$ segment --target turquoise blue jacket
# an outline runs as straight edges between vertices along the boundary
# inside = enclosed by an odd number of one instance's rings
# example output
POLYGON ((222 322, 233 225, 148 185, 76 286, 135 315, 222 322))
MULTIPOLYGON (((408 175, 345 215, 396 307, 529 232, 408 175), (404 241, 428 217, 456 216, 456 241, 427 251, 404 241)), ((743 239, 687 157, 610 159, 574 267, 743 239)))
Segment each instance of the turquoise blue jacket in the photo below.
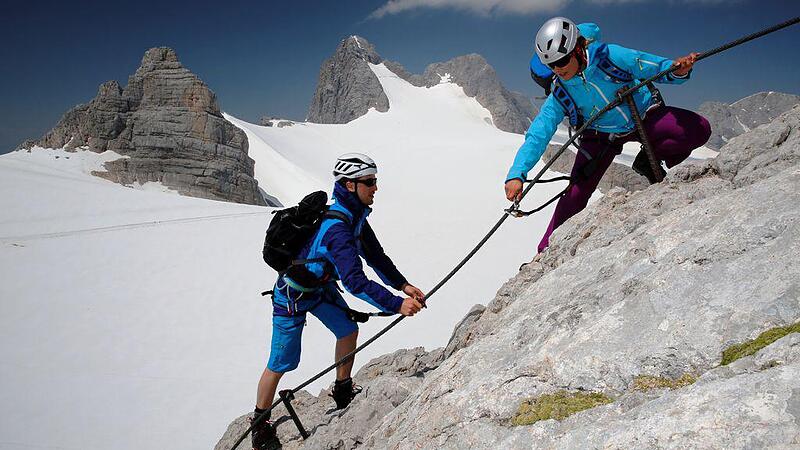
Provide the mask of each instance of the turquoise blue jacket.
MULTIPOLYGON (((558 79, 578 106, 584 118, 588 119, 613 100, 617 91, 624 86, 631 86, 639 81, 650 77, 672 66, 673 60, 613 44, 605 44, 599 41, 594 41, 588 45, 588 64, 584 71, 569 80, 558 79), (614 80, 597 67, 598 60, 605 57, 617 66, 633 75, 634 81, 626 84, 614 80)), ((525 141, 519 149, 505 180, 517 178, 525 180, 528 173, 539 160, 544 152, 547 145, 567 113, 551 93, 545 101, 540 111, 525 134, 525 141)), ((621 105, 600 116, 589 128, 606 133, 625 133, 633 130, 635 125, 627 105, 621 105)), ((645 112, 653 103, 652 94, 644 86, 633 95, 638 111, 645 112)), ((669 74, 655 81, 661 83, 680 84, 688 80, 689 74, 681 79, 669 74)))

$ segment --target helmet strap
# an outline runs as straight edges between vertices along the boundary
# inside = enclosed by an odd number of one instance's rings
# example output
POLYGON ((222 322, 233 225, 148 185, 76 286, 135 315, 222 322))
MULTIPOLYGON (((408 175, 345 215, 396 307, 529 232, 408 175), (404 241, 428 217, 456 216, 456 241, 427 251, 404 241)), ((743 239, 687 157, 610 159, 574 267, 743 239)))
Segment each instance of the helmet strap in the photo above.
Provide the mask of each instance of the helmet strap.
POLYGON ((588 64, 587 58, 587 51, 585 47, 579 43, 576 49, 575 55, 578 60, 579 66, 578 73, 582 73, 586 68, 588 64))

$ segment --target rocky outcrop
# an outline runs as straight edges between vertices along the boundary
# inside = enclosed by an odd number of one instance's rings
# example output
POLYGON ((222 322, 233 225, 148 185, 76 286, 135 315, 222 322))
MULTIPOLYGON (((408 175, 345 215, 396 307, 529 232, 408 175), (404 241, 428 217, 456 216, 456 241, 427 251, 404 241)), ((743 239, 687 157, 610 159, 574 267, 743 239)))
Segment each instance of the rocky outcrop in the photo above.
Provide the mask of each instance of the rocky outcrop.
MULTIPOLYGON (((504 285, 485 307, 476 306, 456 328, 448 347, 428 353, 419 350, 399 351, 372 362, 355 377, 366 389, 347 410, 325 416, 318 413, 330 399, 305 397, 307 424, 316 426, 304 448, 382 448, 405 449, 469 448, 733 448, 793 448, 800 445, 800 334, 788 335, 729 365, 721 365, 723 350, 759 336, 765 330, 800 322, 800 165, 800 107, 796 107, 770 123, 731 140, 716 159, 677 167, 664 182, 635 193, 615 189, 560 227, 551 237, 551 246, 504 285), (514 427, 512 420, 525 400, 560 391, 600 393, 614 401, 557 421, 551 419, 514 427), (667 381, 642 390, 642 378, 667 381)), ((278 432, 288 449, 301 446, 291 423, 279 423, 278 432)), ((244 422, 240 417, 217 448, 222 449, 244 422)))
POLYGON ((494 125, 501 130, 515 133, 524 134, 527 130, 536 112, 530 100, 522 94, 510 92, 501 84, 493 67, 479 54, 470 54, 457 57, 442 63, 435 63, 428 66, 422 76, 418 79, 414 80, 428 87, 439 84, 444 76, 449 75, 449 80, 463 88, 467 96, 474 97, 484 107, 491 112, 494 125))
MULTIPOLYGON (((628 191, 636 191, 644 189, 649 185, 648 180, 634 171, 628 166, 614 162, 605 173, 598 186, 598 188, 601 192, 606 193, 616 187, 622 188, 628 191)), ((553 164, 549 169, 566 174, 570 174, 574 165, 575 159, 575 153, 568 147, 553 164)), ((557 153, 560 148, 558 145, 549 145, 542 157, 542 161, 548 161, 557 153)))
POLYGON ((383 64, 401 78, 418 87, 430 87, 441 83, 444 77, 462 87, 467 95, 474 98, 491 113, 493 125, 502 130, 521 134, 525 132, 536 112, 530 100, 523 94, 508 91, 500 82, 495 71, 481 55, 473 54, 457 57, 446 62, 430 64, 422 75, 411 74, 397 62, 385 60, 375 51, 374 46, 361 37, 351 36, 341 42, 334 55, 323 63, 308 116, 309 121, 319 123, 346 123, 365 114, 371 107, 385 113, 391 106, 377 78, 366 63, 383 64))
POLYGON ((264 116, 259 119, 259 125, 268 127, 272 127, 274 126, 280 128, 292 126, 296 123, 290 120, 281 119, 273 117, 264 116))
POLYGON ((317 85, 307 118, 308 121, 318 123, 341 124, 349 122, 367 113, 370 108, 374 108, 378 111, 385 112, 389 110, 389 101, 378 79, 369 67, 368 63, 379 64, 382 60, 370 43, 359 36, 351 36, 342 40, 333 56, 326 60, 321 66, 317 85))
POLYGON ((776 92, 761 92, 742 99, 729 105, 721 102, 705 102, 699 108, 699 112, 711 122, 712 134, 706 146, 718 150, 727 142, 734 137, 744 133, 761 125, 771 122, 778 116, 800 103, 800 96, 776 92))
MULTIPOLYGON (((366 400, 352 403, 345 411, 335 411, 333 402, 329 395, 331 390, 323 390, 317 398, 304 391, 299 392, 292 404, 301 413, 304 424, 313 429, 313 435, 304 442, 293 422, 277 419, 282 424, 277 429, 284 449, 309 448, 334 448, 347 449, 359 447, 374 428, 380 424, 382 419, 419 388, 426 376, 441 363, 443 354, 441 348, 429 353, 420 347, 396 352, 372 360, 356 374, 355 379, 364 386, 364 391, 358 396, 366 400)), ((251 413, 235 419, 214 450, 229 450, 238 437, 248 428, 251 413)), ((289 416, 282 404, 273 412, 272 418, 289 416)), ((249 448, 247 439, 239 448, 249 448)))
POLYGON ((189 196, 261 205, 266 204, 253 177, 254 161, 247 155, 248 143, 245 134, 222 117, 215 95, 202 80, 181 65, 174 50, 162 47, 147 50, 140 65, 124 89, 114 80, 100 85, 97 96, 87 104, 79 105, 65 114, 53 130, 39 140, 26 142, 27 149, 35 145, 50 148, 82 149, 97 152, 111 150, 126 157, 105 164, 107 171, 94 174, 122 184, 159 182, 189 196))

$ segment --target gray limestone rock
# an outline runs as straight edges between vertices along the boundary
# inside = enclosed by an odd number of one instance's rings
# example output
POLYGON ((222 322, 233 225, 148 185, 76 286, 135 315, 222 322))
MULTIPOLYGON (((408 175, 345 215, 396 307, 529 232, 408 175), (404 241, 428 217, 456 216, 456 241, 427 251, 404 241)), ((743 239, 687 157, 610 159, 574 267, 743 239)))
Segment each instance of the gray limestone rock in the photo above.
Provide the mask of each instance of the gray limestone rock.
POLYGON ((39 140, 27 144, 50 148, 83 149, 98 152, 112 150, 126 157, 105 164, 107 171, 93 174, 122 184, 159 182, 189 196, 261 205, 266 204, 253 177, 254 161, 247 155, 248 143, 244 133, 222 117, 215 95, 202 80, 181 65, 172 49, 163 47, 147 50, 137 71, 131 77, 123 90, 115 80, 101 85, 95 98, 88 103, 77 106, 65 114, 56 127, 39 140))
MULTIPOLYGON (((299 392, 292 404, 313 436, 304 442, 292 421, 286 421, 288 414, 282 404, 271 414, 277 425, 276 430, 284 449, 310 448, 329 449, 357 449, 364 441, 369 431, 375 428, 389 412, 393 410, 418 388, 427 375, 438 366, 443 356, 442 348, 427 353, 422 347, 406 350, 400 350, 371 361, 354 375, 354 383, 363 385, 364 389, 345 410, 335 411, 333 401, 329 396, 331 389, 321 391, 318 397, 314 397, 304 391, 299 392)), ((249 414, 237 418, 217 444, 214 450, 229 450, 235 441, 248 427, 249 414)), ((248 448, 249 438, 239 448, 248 448)))
POLYGON ((800 105, 796 105, 788 112, 780 116, 768 124, 760 126, 756 131, 736 137, 720 151, 720 155, 714 160, 714 167, 722 177, 731 181, 737 186, 749 184, 771 176, 797 164, 800 160, 797 149, 800 144, 800 105))
MULTIPOLYGON (((604 193, 615 187, 620 187, 629 191, 635 191, 645 189, 649 184, 648 180, 644 177, 638 174, 629 167, 623 164, 613 163, 606 172, 598 185, 598 189, 604 193)), ((575 154, 571 148, 567 148, 551 166, 551 170, 566 174, 570 174, 575 161, 575 154)), ((542 157, 542 161, 547 161, 553 157, 560 148, 558 145, 549 145, 542 157)))
POLYGON ((369 67, 368 63, 378 64, 382 61, 371 44, 363 38, 356 36, 351 36, 342 40, 333 56, 323 62, 320 71, 317 86, 307 118, 309 122, 339 124, 346 123, 363 115, 371 108, 384 112, 388 111, 389 102, 378 79, 369 67))
POLYGON ((720 149, 731 139, 760 125, 767 124, 786 111, 800 103, 800 96, 776 92, 761 92, 742 99, 729 105, 721 102, 705 102, 699 108, 699 112, 711 122, 712 134, 706 146, 715 149, 720 149))
MULTIPOLYGON (((716 175, 708 166, 670 176, 666 182, 635 193, 613 190, 594 205, 570 220, 554 233, 550 248, 499 291, 498 296, 472 325, 473 344, 449 356, 400 407, 393 411, 366 441, 364 447, 419 448, 685 448, 701 445, 711 448, 790 447, 800 443, 800 427, 795 417, 800 366, 794 339, 789 336, 761 351, 770 353, 750 365, 762 369, 736 373, 736 367, 717 367, 724 348, 751 338, 769 328, 800 320, 800 265, 794 256, 800 249, 800 163, 781 167, 751 183, 738 185, 716 175), (522 399, 562 389, 605 392, 616 402, 581 413, 561 422, 546 421, 523 427, 509 427, 508 422, 522 399), (697 384, 678 390, 651 395, 631 392, 632 381, 638 374, 675 378, 686 373, 701 375, 697 384), (425 400, 439 392, 435 402, 425 400)), ((758 128, 749 138, 770 142, 783 140, 781 126, 758 128)), ((792 123, 800 113, 794 110, 775 121, 792 123)), ((800 146, 785 138, 790 153, 800 155, 800 146)), ((746 164, 732 171, 734 178, 748 169, 746 164)))
POLYGON ((458 57, 446 62, 430 64, 422 75, 411 74, 397 62, 382 59, 366 39, 356 36, 351 36, 341 42, 334 55, 322 64, 317 86, 308 115, 308 121, 319 123, 346 123, 365 114, 371 107, 385 113, 391 106, 378 80, 367 63, 377 64, 382 63, 399 77, 418 87, 429 87, 440 83, 444 74, 450 74, 450 81, 464 88, 466 95, 473 97, 492 114, 493 125, 502 130, 517 133, 525 133, 537 110, 525 95, 507 90, 500 82, 495 71, 481 55, 473 54, 458 57))
POLYGON ((483 305, 478 304, 474 306, 464 318, 456 326, 444 351, 445 358, 450 356, 457 351, 470 345, 475 338, 473 331, 477 322, 486 309, 483 305))

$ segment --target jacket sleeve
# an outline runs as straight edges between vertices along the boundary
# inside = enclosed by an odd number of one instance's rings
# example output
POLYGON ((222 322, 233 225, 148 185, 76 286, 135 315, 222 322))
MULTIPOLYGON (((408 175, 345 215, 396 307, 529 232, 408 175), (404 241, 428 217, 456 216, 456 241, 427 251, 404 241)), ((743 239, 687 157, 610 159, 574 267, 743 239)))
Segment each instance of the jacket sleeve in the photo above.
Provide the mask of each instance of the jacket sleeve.
POLYGON ((338 223, 331 226, 322 238, 322 245, 328 248, 327 254, 345 288, 353 295, 369 303, 383 311, 395 313, 399 311, 403 301, 401 297, 393 295, 390 291, 381 285, 367 278, 361 262, 355 240, 350 229, 342 223, 338 223))
MULTIPOLYGON (((636 50, 626 48, 615 44, 608 44, 608 55, 610 60, 619 67, 633 74, 634 78, 641 80, 649 78, 669 68, 673 65, 673 60, 659 56, 636 50)), ((679 77, 669 73, 656 80, 658 83, 675 84, 681 84, 690 78, 691 70, 685 77, 679 77)))
POLYGON ((407 279, 401 274, 392 261, 385 253, 369 223, 365 221, 361 233, 361 248, 363 256, 367 263, 377 274, 385 284, 389 285, 398 290, 401 290, 407 279))
POLYGON ((565 116, 564 110, 551 93, 547 98, 536 118, 534 119, 525 135, 525 141, 519 149, 512 165, 506 177, 506 181, 513 179, 520 179, 524 181, 527 177, 528 172, 535 166, 545 151, 547 145, 554 134, 558 126, 565 116))

